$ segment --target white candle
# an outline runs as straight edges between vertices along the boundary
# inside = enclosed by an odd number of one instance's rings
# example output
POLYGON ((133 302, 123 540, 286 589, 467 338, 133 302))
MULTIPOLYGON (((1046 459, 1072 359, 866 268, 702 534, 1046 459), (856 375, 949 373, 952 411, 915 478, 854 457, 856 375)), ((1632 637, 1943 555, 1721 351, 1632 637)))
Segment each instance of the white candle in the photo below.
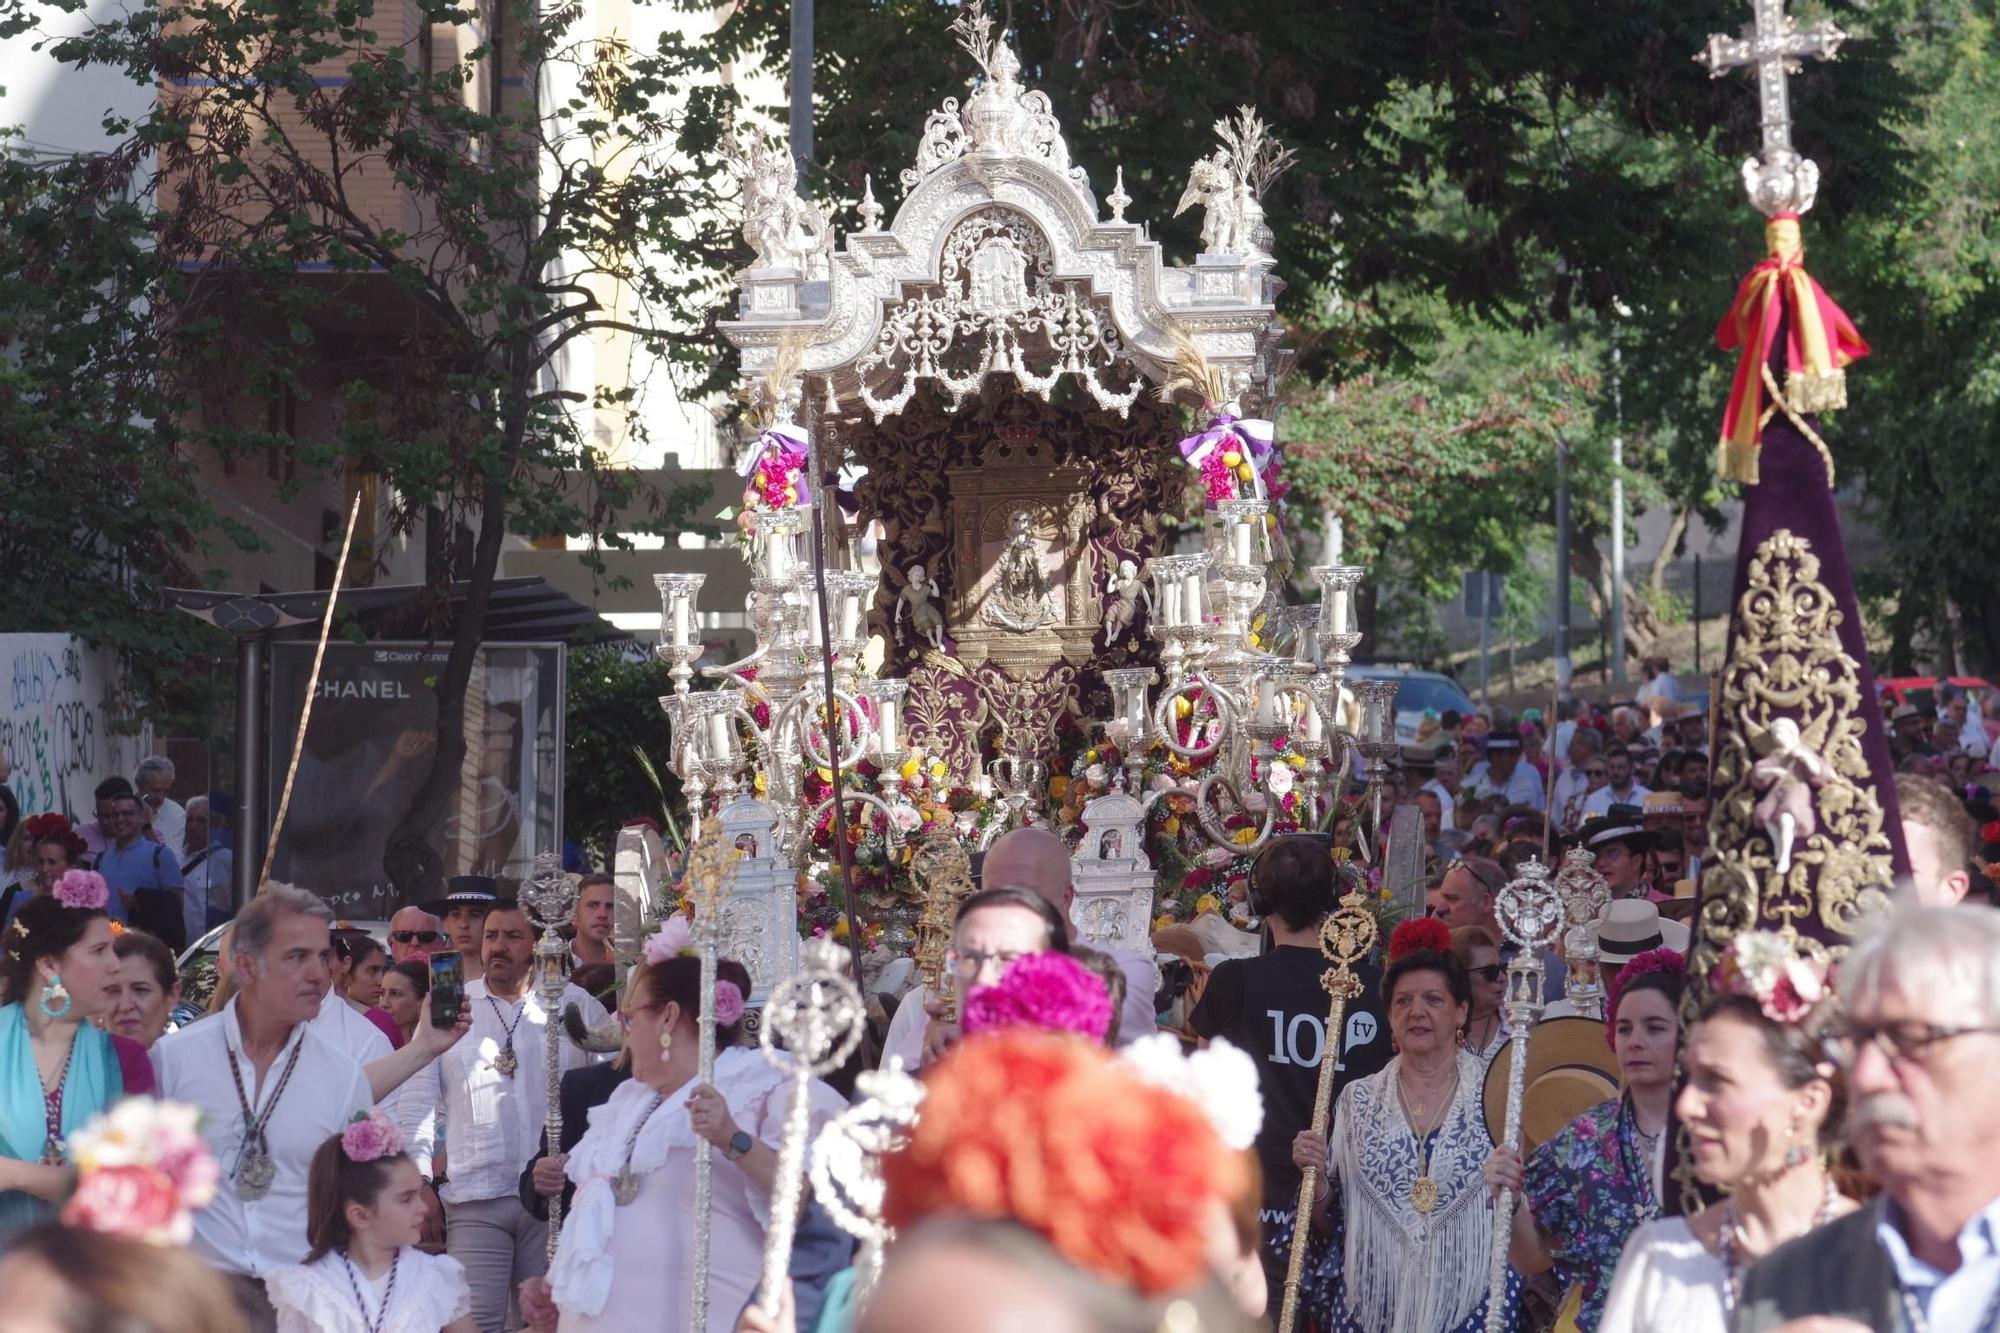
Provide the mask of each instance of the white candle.
POLYGON ((1331 634, 1342 634, 1347 632, 1348 624, 1348 591, 1343 588, 1330 589, 1331 602, 1329 607, 1331 634))
POLYGON ((1169 580, 1165 582, 1162 590, 1161 621, 1164 626, 1170 627, 1177 626, 1182 623, 1181 586, 1177 583, 1169 580))
POLYGON ((673 612, 672 631, 674 645, 685 646, 692 642, 692 597, 688 595, 675 595, 673 599, 673 612))
POLYGON ((879 706, 880 714, 878 722, 878 730, 881 750, 885 752, 897 749, 899 721, 897 715, 898 707, 894 700, 882 699, 879 706))
POLYGON ((1324 515, 1325 538, 1326 542, 1323 557, 1325 563, 1331 565, 1339 565, 1342 561, 1344 550, 1344 524, 1340 517, 1329 508, 1324 515))
POLYGON ((1305 715, 1305 739, 1309 741, 1321 741, 1324 735, 1324 726, 1320 710, 1317 706, 1309 703, 1305 715))
POLYGON ((1127 710, 1127 722, 1130 733, 1134 738, 1143 737, 1145 729, 1145 704, 1143 687, 1135 686, 1130 688, 1126 698, 1127 710))
POLYGON ((1182 614, 1187 624, 1196 625, 1203 623, 1201 610, 1202 606, 1203 580, 1200 573, 1190 573, 1184 577, 1181 596, 1182 604, 1182 614))
POLYGON ((767 578, 776 579, 786 577, 789 571, 789 540, 782 534, 774 533, 766 538, 766 554, 767 578))
POLYGON ((823 643, 823 638, 820 611, 816 600, 810 600, 806 608, 806 617, 810 642, 813 646, 818 647, 823 643))
POLYGON ((1258 700, 1256 711, 1256 721, 1261 724, 1269 724, 1275 720, 1275 697, 1273 681, 1266 679, 1259 684, 1258 700))
POLYGON ((1249 565, 1251 561, 1251 532, 1250 523, 1243 521, 1238 521, 1231 524, 1232 557, 1237 565, 1249 565))
POLYGON ((840 638, 844 640, 852 640, 858 637, 858 629, 861 610, 859 594, 848 593, 843 598, 840 638))
POLYGON ((724 758, 729 755, 731 747, 731 736, 730 719, 722 714, 711 714, 708 720, 711 757, 724 758))
POLYGON ((981 774, 971 783, 971 789, 975 796, 983 800, 991 798, 993 791, 993 784, 988 776, 981 774))

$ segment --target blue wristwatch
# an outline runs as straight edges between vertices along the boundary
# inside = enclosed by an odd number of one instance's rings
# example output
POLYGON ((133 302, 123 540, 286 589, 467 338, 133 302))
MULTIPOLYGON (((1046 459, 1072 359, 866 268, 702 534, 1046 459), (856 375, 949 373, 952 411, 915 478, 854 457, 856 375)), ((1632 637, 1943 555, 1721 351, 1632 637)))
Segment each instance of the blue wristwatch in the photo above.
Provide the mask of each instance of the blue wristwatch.
POLYGON ((725 1157, 732 1162, 742 1159, 754 1146, 754 1139, 746 1131, 738 1130, 733 1136, 724 1150, 725 1157))

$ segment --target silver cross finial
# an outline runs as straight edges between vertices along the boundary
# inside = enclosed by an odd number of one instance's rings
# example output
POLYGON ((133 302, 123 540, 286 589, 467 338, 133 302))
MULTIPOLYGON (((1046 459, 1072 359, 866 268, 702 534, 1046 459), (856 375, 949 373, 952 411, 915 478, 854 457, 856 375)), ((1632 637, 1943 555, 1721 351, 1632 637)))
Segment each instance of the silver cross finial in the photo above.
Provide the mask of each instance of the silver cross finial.
POLYGON ((1762 141, 1761 158, 1747 159, 1741 170, 1752 203, 1768 216, 1781 212, 1805 213, 1813 204, 1818 178, 1817 166, 1797 153, 1792 145, 1787 77, 1800 71, 1802 57, 1831 59, 1847 35, 1828 19, 1802 30, 1785 10, 1785 0, 1752 0, 1755 20, 1737 37, 1711 35, 1706 49, 1695 57, 1715 78, 1737 68, 1755 66, 1758 75, 1762 141))

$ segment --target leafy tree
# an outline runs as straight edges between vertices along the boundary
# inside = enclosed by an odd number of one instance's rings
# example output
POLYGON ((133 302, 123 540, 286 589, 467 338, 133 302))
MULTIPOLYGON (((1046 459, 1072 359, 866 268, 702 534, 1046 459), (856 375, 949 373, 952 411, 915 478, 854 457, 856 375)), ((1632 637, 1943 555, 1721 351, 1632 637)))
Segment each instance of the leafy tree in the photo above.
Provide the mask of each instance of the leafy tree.
POLYGON ((648 814, 671 824, 679 783, 664 764, 672 742, 670 722, 657 701, 673 689, 666 665, 648 655, 635 660, 632 648, 617 643, 573 647, 568 656, 564 800, 567 834, 586 847, 601 864, 611 855, 618 830, 631 818, 648 814))
MULTIPOLYGON (((440 866, 428 840, 442 822, 465 750, 462 707, 506 536, 584 534, 618 545, 622 533, 678 531, 701 496, 638 494, 630 475, 610 470, 597 425, 630 412, 632 391, 579 388, 566 368, 578 339, 615 334, 679 369, 692 392, 712 373, 716 277, 735 245, 710 211, 720 178, 716 148, 733 104, 710 55, 670 35, 649 51, 589 31, 581 5, 544 10, 520 0, 462 7, 440 0, 377 8, 372 0, 152 0, 54 46, 64 62, 116 66, 161 94, 114 157, 135 174, 134 210, 151 210, 153 258, 130 315, 142 334, 105 351, 114 383, 140 383, 158 421, 174 420, 190 449, 233 455, 277 447, 310 468, 378 478, 392 500, 392 533, 427 525, 435 540, 438 610, 454 580, 466 585, 448 659, 436 684, 441 729, 428 776, 387 847, 384 868, 406 898, 435 885, 440 866), (295 435, 267 405, 280 400, 334 406, 332 427, 313 437, 295 435)), ((100 281, 57 247, 53 263, 80 304, 100 281)), ((0 0, 0 21, 32 21, 41 0, 0 0)))

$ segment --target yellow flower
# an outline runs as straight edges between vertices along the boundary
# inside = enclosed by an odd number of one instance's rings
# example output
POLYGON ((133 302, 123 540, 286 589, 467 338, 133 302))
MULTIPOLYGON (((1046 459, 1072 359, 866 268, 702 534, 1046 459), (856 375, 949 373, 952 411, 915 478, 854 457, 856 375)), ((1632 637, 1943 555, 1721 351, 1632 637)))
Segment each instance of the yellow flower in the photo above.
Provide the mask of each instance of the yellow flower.
POLYGON ((1303 754, 1294 751, 1287 753, 1284 757, 1286 762, 1295 768, 1303 770, 1306 766, 1307 760, 1303 754))
POLYGON ((1093 748, 1087 751, 1085 756, 1086 762, 1096 762, 1099 758, 1099 753, 1097 749, 1093 748))
POLYGON ((1191 703, 1185 696, 1176 696, 1175 701, 1175 714, 1177 718, 1186 718, 1191 712, 1191 703))
POLYGON ((818 776, 821 781, 830 783, 832 780, 832 772, 827 768, 821 767, 816 770, 818 776))
POLYGON ((760 796, 766 793, 767 787, 767 777, 763 772, 759 772, 754 775, 753 782, 753 790, 760 796))
POLYGON ((1220 911, 1220 900, 1214 894, 1203 894, 1195 903, 1194 910, 1197 915, 1220 911))
POLYGON ((933 778, 943 780, 948 774, 948 768, 942 760, 932 760, 929 769, 930 774, 933 778))
POLYGON ((1176 924, 1173 917, 1169 914, 1163 913, 1153 918, 1152 929, 1157 930, 1166 928, 1176 924))
POLYGON ((834 939, 846 939, 848 935, 848 922, 845 915, 842 915, 836 919, 830 933, 834 939))
POLYGON ((1262 646, 1261 636, 1253 632, 1248 635, 1249 644, 1254 648, 1258 648, 1262 646))
POLYGON ((905 761, 901 766, 899 771, 902 778, 907 781, 916 777, 920 770, 919 760, 913 757, 905 761))
POLYGON ((1165 832, 1170 836, 1177 835, 1180 830, 1180 818, 1170 815, 1165 821, 1163 827, 1165 832))
POLYGON ((1059 775, 1050 779, 1049 792, 1052 797, 1060 800, 1067 794, 1070 784, 1070 779, 1065 776, 1059 775))
POLYGON ((1238 846, 1247 846, 1256 841, 1258 831, 1253 828, 1243 828, 1233 831, 1232 840, 1238 846))

